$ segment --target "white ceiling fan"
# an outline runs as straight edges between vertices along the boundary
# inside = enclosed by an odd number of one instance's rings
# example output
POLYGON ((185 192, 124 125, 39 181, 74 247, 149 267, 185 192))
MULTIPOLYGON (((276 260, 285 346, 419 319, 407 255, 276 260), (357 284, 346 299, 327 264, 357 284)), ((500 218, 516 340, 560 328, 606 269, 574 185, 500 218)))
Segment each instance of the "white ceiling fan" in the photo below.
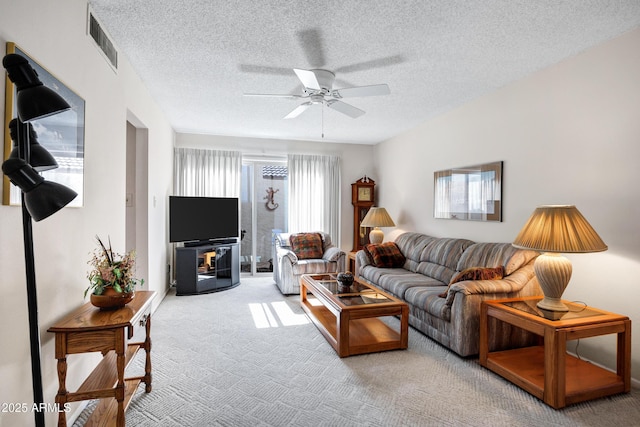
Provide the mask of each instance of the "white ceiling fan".
POLYGON ((348 116, 352 118, 358 118, 366 112, 342 101, 339 99, 351 97, 360 97, 386 95, 390 94, 390 90, 387 84, 380 84, 365 86, 350 87, 339 89, 333 89, 333 85, 335 78, 335 74, 330 71, 322 69, 314 69, 310 70, 298 69, 293 69, 303 86, 302 94, 298 95, 292 94, 261 94, 245 93, 244 96, 285 98, 302 99, 307 101, 297 107, 283 118, 288 119, 295 118, 313 105, 317 104, 324 105, 348 116))

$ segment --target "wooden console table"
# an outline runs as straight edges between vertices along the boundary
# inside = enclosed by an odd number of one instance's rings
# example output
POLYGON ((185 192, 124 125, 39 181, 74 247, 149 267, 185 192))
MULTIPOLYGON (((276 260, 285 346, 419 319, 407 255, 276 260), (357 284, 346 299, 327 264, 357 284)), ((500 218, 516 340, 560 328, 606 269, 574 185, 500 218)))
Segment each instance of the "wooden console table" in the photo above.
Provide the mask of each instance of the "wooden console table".
POLYGON ((481 365, 497 373, 556 409, 579 402, 630 391, 631 347, 631 322, 628 317, 569 302, 563 301, 570 309, 560 320, 550 320, 543 317, 535 305, 541 297, 526 297, 483 302, 481 307, 479 360, 481 365), (610 334, 617 334, 617 343, 616 372, 612 372, 567 354, 566 349, 566 341, 610 334), (490 317, 538 335, 543 345, 491 352, 488 346, 490 332, 490 317))
POLYGON ((151 344, 150 334, 151 322, 151 303, 155 295, 155 291, 136 291, 134 299, 125 307, 110 311, 102 311, 87 302, 47 330, 55 334, 55 355, 58 367, 59 390, 55 400, 61 410, 59 414, 58 427, 66 427, 66 414, 62 409, 67 402, 95 399, 102 399, 85 425, 108 425, 125 426, 125 411, 140 382, 145 382, 145 392, 151 392, 151 360, 150 356, 151 344), (67 362, 66 358, 68 354, 99 352, 103 353, 103 359, 75 392, 66 391, 67 362), (146 352, 145 371, 144 375, 125 379, 124 371, 141 347, 146 352), (143 342, 129 343, 137 327, 145 327, 145 338, 143 342))

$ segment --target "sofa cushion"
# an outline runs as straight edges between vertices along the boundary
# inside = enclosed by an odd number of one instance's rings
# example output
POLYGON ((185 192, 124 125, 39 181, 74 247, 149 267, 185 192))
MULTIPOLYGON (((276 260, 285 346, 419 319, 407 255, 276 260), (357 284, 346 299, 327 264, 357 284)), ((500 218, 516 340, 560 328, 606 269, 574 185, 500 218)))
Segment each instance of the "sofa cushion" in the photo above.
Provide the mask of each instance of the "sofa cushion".
POLYGON ((322 258, 323 252, 323 247, 322 236, 318 233, 298 233, 290 236, 290 242, 292 250, 299 259, 315 259, 322 258))
POLYGON ((400 251, 397 245, 393 242, 386 242, 379 244, 368 244, 363 247, 365 251, 371 259, 372 263, 375 267, 388 268, 394 268, 403 267, 405 260, 405 256, 400 251))
POLYGON ((406 291, 415 286, 425 286, 442 287, 442 283, 436 280, 418 273, 414 273, 402 268, 380 268, 369 265, 361 270, 361 277, 374 284, 378 287, 398 298, 403 298, 406 291))
POLYGON ((291 248, 290 243, 290 238, 291 234, 289 233, 276 233, 274 236, 274 242, 278 248, 289 249, 291 248))
POLYGON ((494 267, 503 266, 505 269, 504 275, 507 276, 526 264, 538 255, 538 252, 534 251, 518 249, 514 247, 509 243, 475 243, 466 249, 462 255, 455 270, 460 271, 473 267, 494 267))
POLYGON ((415 271, 441 281, 445 286, 449 283, 455 272, 460 259, 465 250, 475 242, 466 239, 444 238, 438 238, 430 242, 423 250, 420 256, 420 262, 415 271))
POLYGON ((420 257, 425 247, 437 238, 414 232, 404 232, 395 239, 395 242, 406 259, 404 267, 405 268, 416 273, 420 261, 420 257))
POLYGON ((452 284, 463 281, 470 280, 489 280, 502 279, 504 275, 504 267, 501 266, 497 267, 470 267, 458 273, 452 278, 446 291, 438 295, 443 298, 446 298, 448 290, 452 284))
POLYGON ((446 299, 438 297, 442 292, 443 286, 433 287, 418 286, 407 290, 405 294, 405 300, 411 307, 412 312, 416 312, 416 309, 423 310, 432 315, 440 319, 448 321, 451 319, 451 304, 446 301, 446 299))

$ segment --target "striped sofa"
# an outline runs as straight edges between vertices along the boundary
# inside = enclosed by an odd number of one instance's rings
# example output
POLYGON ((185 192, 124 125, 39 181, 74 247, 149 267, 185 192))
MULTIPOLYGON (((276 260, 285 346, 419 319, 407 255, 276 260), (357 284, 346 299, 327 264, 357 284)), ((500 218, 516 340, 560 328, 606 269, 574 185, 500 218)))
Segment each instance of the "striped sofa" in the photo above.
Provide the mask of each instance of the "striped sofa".
MULTIPOLYGON (((524 296, 543 295, 534 274, 533 265, 537 252, 516 249, 510 243, 477 243, 469 240, 456 238, 438 238, 414 232, 408 232, 397 236, 395 243, 405 258, 403 265, 394 267, 376 267, 371 256, 362 250, 356 254, 357 275, 360 279, 378 287, 406 302, 409 306, 409 324, 419 331, 462 356, 478 355, 479 349, 479 318, 481 301, 524 296), (451 279, 460 273, 477 267, 496 268, 504 273, 502 279, 482 280, 464 280, 449 285, 451 279)), ((531 337, 522 331, 502 324, 491 325, 490 349, 506 348, 524 345, 530 342, 531 337)))

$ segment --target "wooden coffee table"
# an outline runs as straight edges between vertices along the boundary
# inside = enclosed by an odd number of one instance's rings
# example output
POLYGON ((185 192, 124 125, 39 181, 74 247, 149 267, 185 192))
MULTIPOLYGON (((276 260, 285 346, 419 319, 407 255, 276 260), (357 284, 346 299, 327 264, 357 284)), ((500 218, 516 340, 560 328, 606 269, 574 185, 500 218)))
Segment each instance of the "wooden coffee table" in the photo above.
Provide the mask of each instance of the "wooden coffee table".
POLYGON ((351 287, 346 291, 339 289, 335 275, 322 274, 318 275, 302 275, 300 281, 300 299, 302 307, 323 335, 341 357, 398 349, 406 349, 408 345, 408 305, 401 301, 367 284, 356 279, 351 287), (400 316, 400 327, 397 331, 379 318, 388 316, 400 316))

